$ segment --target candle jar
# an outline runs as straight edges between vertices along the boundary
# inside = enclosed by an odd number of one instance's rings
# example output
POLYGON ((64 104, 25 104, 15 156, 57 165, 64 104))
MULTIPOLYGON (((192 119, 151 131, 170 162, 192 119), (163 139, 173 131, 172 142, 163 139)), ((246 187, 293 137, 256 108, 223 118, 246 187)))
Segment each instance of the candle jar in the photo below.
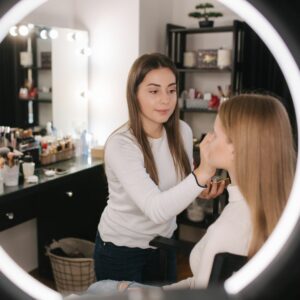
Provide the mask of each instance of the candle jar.
POLYGON ((184 52, 184 61, 183 63, 184 67, 188 68, 192 68, 196 66, 196 56, 195 52, 191 51, 187 52, 184 52))
POLYGON ((187 215, 188 219, 192 221, 197 222, 203 221, 205 217, 205 213, 203 208, 196 200, 192 202, 187 209, 187 215))
POLYGON ((0 193, 1 195, 4 191, 4 185, 3 174, 3 170, 0 166, 0 193))
POLYGON ((19 162, 16 158, 13 163, 12 165, 5 164, 3 170, 3 174, 4 184, 7 186, 16 186, 18 185, 19 173, 19 162))
POLYGON ((217 66, 221 69, 223 69, 231 66, 231 50, 229 49, 222 49, 222 48, 218 50, 217 59, 217 66))

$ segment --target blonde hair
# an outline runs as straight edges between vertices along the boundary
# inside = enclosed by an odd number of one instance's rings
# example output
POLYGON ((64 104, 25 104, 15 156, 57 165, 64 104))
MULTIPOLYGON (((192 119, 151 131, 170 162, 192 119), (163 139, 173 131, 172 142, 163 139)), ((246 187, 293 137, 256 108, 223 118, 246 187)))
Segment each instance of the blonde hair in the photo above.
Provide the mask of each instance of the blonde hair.
POLYGON ((296 156, 291 127, 287 113, 282 104, 275 98, 270 96, 254 94, 245 94, 236 96, 222 104, 219 111, 219 115, 221 122, 230 141, 233 144, 235 153, 235 171, 237 183, 250 208, 253 225, 253 231, 252 238, 249 249, 249 257, 251 257, 256 253, 272 232, 279 219, 288 199, 294 177, 296 156))
MULTIPOLYGON (((165 55, 158 53, 154 53, 152 54, 147 54, 143 55, 136 60, 130 70, 127 83, 127 100, 129 115, 129 126, 139 145, 144 156, 144 164, 147 171, 153 181, 158 184, 159 180, 155 163, 147 136, 142 125, 139 103, 137 97, 137 93, 138 87, 148 73, 154 69, 167 68, 172 71, 176 78, 176 82, 178 81, 178 77, 176 68, 172 61, 165 55)), ((178 101, 173 113, 164 125, 167 135, 169 147, 177 174, 182 179, 191 172, 191 168, 188 157, 185 151, 179 128, 179 112, 178 101)))

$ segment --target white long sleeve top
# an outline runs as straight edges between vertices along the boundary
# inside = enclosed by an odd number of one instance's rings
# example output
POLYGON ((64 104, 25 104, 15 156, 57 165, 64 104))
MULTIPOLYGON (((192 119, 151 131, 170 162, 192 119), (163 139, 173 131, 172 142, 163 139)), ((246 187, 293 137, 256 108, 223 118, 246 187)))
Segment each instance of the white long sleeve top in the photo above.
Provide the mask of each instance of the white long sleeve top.
MULTIPOLYGON (((108 182, 109 192, 108 203, 102 214, 98 228, 101 237, 104 241, 113 243, 119 246, 150 248, 149 243, 155 236, 159 235, 170 238, 176 228, 176 215, 183 211, 199 194, 203 189, 198 186, 192 173, 181 181, 177 177, 173 161, 168 144, 167 135, 164 128, 161 138, 155 139, 149 138, 151 148, 158 173, 159 185, 155 184, 146 171, 142 152, 135 138, 126 124, 112 135, 108 140, 105 147, 105 168, 108 182)), ((192 132, 189 126, 184 122, 180 120, 180 131, 186 151, 192 167, 193 161, 193 151, 192 132)))
POLYGON ((193 275, 194 276, 170 285, 164 286, 164 289, 178 289, 201 288, 206 288, 208 283, 212 268, 214 257, 217 253, 227 252, 239 255, 248 255, 248 250, 252 232, 252 228, 249 208, 237 186, 230 185, 228 186, 229 198, 229 202, 219 217, 208 229, 206 233, 200 241, 196 244, 191 253, 190 258, 190 265, 193 275))

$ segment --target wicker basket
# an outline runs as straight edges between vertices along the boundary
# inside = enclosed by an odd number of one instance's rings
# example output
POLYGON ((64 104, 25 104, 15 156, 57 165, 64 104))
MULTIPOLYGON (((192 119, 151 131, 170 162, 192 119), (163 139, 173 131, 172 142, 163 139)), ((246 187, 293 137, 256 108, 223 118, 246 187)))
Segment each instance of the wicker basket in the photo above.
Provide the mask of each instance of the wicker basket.
POLYGON ((57 241, 53 241, 47 249, 46 255, 49 255, 57 291, 64 294, 68 294, 76 292, 83 292, 95 281, 94 262, 93 255, 94 247, 94 243, 85 240, 74 238, 65 238, 57 241), (67 254, 78 251, 83 254, 86 258, 72 258, 55 255, 50 251, 60 247, 67 254))

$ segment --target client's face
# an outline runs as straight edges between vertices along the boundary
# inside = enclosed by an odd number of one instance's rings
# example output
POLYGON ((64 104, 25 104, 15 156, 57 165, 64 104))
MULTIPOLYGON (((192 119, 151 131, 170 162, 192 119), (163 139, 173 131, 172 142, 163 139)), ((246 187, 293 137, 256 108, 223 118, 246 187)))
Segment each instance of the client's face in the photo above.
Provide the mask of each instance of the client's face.
POLYGON ((225 131, 221 122, 219 116, 217 116, 214 125, 214 130, 211 136, 209 146, 209 156, 208 154, 209 163, 216 168, 225 169, 229 171, 233 168, 234 155, 234 151, 233 147, 225 133, 225 131))

